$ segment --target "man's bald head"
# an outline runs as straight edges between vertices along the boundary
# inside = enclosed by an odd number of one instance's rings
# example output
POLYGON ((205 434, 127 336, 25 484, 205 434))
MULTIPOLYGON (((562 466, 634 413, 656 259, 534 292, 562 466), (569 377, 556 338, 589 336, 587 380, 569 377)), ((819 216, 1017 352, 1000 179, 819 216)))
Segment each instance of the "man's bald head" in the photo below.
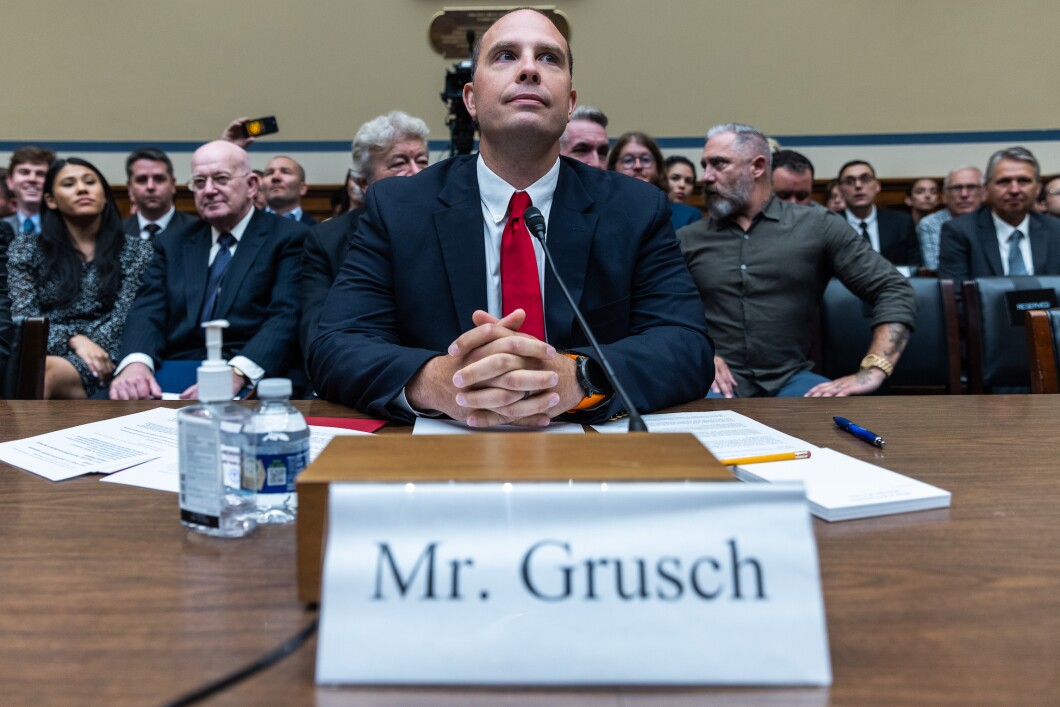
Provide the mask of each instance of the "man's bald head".
POLYGON ((201 218, 219 230, 229 231, 242 220, 253 207, 253 200, 259 186, 259 177, 251 171, 249 156, 244 149, 228 141, 218 140, 207 143, 196 150, 191 161, 192 181, 196 206, 201 218))

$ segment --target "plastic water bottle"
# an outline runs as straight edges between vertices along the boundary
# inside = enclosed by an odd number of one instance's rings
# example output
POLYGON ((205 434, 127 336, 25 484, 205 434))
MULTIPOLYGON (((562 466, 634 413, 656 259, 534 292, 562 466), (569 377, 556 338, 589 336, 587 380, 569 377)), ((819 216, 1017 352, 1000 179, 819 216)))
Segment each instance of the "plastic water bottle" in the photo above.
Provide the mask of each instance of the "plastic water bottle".
POLYGON ((287 523, 295 519, 297 509, 296 477, 308 465, 310 433, 304 417, 289 401, 292 390, 290 379, 265 379, 258 384, 257 394, 261 402, 254 411, 246 427, 247 461, 250 466, 244 470, 244 484, 256 490, 257 523, 287 523))

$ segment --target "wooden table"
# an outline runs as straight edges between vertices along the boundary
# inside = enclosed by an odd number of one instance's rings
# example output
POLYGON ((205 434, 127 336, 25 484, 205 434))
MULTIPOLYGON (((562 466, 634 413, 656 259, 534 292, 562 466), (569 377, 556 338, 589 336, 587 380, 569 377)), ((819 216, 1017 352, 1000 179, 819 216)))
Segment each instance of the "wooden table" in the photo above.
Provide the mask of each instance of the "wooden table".
MULTIPOLYGON (((312 641, 280 664, 221 695, 212 704, 339 704, 550 705, 577 701, 587 704, 865 704, 936 703, 1055 704, 1060 702, 1060 396, 921 396, 864 399, 701 401, 696 409, 733 409, 790 434, 902 472, 953 491, 952 509, 831 524, 816 522, 835 683, 830 689, 729 690, 670 690, 316 689, 313 682, 316 643, 312 641), (852 419, 887 438, 887 451, 879 451, 836 429, 830 419, 835 413, 852 419)), ((0 704, 158 704, 253 660, 298 631, 315 615, 296 601, 293 526, 264 528, 238 542, 213 539, 184 532, 173 494, 102 483, 92 476, 54 483, 0 464, 0 704)), ((142 403, 0 402, 0 441, 148 408, 142 403)), ((303 408, 312 415, 353 415, 351 410, 312 401, 303 408)))

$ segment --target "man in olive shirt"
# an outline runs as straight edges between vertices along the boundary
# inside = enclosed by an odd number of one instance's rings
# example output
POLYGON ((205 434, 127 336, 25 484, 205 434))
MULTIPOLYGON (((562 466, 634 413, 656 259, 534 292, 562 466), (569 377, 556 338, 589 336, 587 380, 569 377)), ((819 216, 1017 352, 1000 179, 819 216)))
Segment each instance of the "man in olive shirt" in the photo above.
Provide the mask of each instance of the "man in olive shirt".
POLYGON ((710 129, 702 156, 704 186, 711 216, 681 229, 678 236, 685 259, 699 290, 716 347, 716 376, 711 395, 729 397, 778 396, 828 397, 872 393, 893 372, 916 319, 916 301, 912 287, 898 271, 843 222, 821 211, 783 202, 772 194, 770 152, 766 136, 748 125, 723 124, 710 129), (812 321, 828 281, 834 276, 873 307, 873 340, 859 371, 834 381, 812 373, 807 354, 811 341, 812 321))

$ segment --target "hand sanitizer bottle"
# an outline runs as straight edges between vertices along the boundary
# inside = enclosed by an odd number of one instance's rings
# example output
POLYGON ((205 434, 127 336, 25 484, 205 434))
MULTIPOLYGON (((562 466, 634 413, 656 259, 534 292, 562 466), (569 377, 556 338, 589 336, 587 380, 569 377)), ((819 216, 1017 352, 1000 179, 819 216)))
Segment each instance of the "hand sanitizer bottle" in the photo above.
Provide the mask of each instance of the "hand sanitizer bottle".
POLYGON ((222 356, 222 330, 229 325, 225 320, 205 322, 207 358, 197 370, 199 404, 183 408, 178 413, 178 434, 180 486, 179 501, 181 522, 190 529, 209 535, 223 537, 241 537, 256 528, 253 492, 241 489, 241 476, 244 453, 244 427, 251 415, 246 408, 232 402, 232 371, 222 356))

